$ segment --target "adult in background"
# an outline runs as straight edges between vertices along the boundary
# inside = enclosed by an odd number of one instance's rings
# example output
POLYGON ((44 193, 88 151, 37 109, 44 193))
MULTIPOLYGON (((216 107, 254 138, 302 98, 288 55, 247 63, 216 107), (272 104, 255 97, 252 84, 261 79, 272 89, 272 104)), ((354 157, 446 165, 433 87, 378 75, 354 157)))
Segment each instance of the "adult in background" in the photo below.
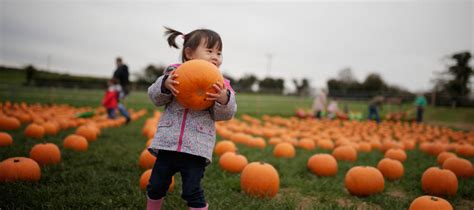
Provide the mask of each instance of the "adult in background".
POLYGON ((376 119, 374 120, 378 123, 380 123, 380 116, 379 111, 382 107, 382 105, 384 101, 384 97, 382 96, 376 96, 370 100, 369 103, 368 112, 369 110, 368 119, 371 120, 376 119))
POLYGON ((426 107, 427 103, 426 99, 423 94, 419 93, 416 98, 415 103, 415 104, 417 111, 416 119, 418 123, 421 123, 423 121, 424 109, 426 107))
POLYGON ((314 115, 317 119, 321 119, 322 116, 322 112, 325 111, 327 97, 326 95, 326 91, 325 89, 321 89, 317 94, 313 102, 312 110, 313 110, 314 115))
POLYGON ((117 57, 116 60, 117 69, 114 71, 113 78, 117 80, 121 86, 121 90, 119 94, 119 101, 118 108, 120 113, 126 118, 126 120, 127 124, 130 120, 130 116, 129 113, 124 104, 124 101, 130 90, 130 86, 128 66, 124 64, 121 57, 117 57))

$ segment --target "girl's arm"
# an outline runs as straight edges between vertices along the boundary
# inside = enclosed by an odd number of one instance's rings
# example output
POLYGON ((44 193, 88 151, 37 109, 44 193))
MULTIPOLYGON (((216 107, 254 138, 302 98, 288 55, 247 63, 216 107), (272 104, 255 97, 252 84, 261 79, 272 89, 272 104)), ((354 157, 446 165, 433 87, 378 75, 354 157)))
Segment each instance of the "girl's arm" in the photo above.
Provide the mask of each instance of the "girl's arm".
POLYGON ((173 96, 169 90, 168 89, 169 93, 164 87, 163 84, 167 77, 167 75, 161 75, 148 89, 148 95, 152 102, 157 106, 162 106, 167 104, 171 102, 173 97, 173 96))
POLYGON ((157 106, 162 106, 167 104, 171 102, 173 98, 171 91, 165 88, 164 83, 172 71, 176 69, 177 67, 173 65, 170 66, 165 69, 164 74, 165 75, 160 76, 148 89, 148 93, 149 97, 153 103, 157 106))
POLYGON ((237 106, 235 98, 235 94, 233 91, 227 90, 228 91, 229 99, 227 103, 228 104, 222 104, 216 101, 213 106, 209 109, 211 117, 214 121, 220 121, 229 120, 233 118, 237 110, 237 106))

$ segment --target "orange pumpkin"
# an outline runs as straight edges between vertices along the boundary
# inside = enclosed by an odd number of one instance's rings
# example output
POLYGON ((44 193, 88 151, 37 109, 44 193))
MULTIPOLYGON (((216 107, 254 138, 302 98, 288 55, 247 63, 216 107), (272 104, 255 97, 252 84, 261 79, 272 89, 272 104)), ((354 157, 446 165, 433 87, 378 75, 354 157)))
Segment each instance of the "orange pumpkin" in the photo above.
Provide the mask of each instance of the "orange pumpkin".
POLYGON ((370 143, 366 142, 361 142, 359 143, 358 144, 358 151, 365 152, 370 152, 372 149, 372 147, 370 143))
POLYGON ((311 156, 307 163, 307 166, 313 174, 320 176, 335 176, 337 173, 338 169, 338 165, 336 160, 332 155, 326 154, 316 154, 312 156, 311 156))
POLYGON ((217 84, 222 87, 224 85, 222 76, 219 70, 216 66, 209 62, 204 60, 194 59, 184 63, 175 70, 174 74, 178 75, 176 80, 180 83, 175 87, 179 92, 176 97, 177 100, 183 107, 188 108, 195 110, 203 110, 207 109, 213 105, 215 101, 206 101, 207 96, 206 92, 216 93, 216 89, 212 85, 217 84))
POLYGON ((443 168, 451 171, 459 177, 467 178, 472 177, 474 172, 472 163, 468 160, 463 158, 453 157, 452 157, 445 160, 442 166, 443 168))
POLYGON ((247 159, 244 155, 237 154, 234 152, 226 152, 221 156, 219 160, 219 164, 222 169, 231 173, 240 173, 245 167, 248 163, 247 159))
POLYGON ((407 158, 407 156, 404 150, 400 149, 388 149, 385 153, 384 157, 387 158, 393 159, 395 160, 399 160, 400 162, 404 162, 407 158))
POLYGON ((63 140, 63 144, 64 148, 71 149, 75 151, 87 151, 88 147, 88 142, 83 136, 75 135, 77 134, 72 134, 68 136, 63 140))
POLYGON ((26 137, 39 139, 43 138, 45 134, 45 128, 37 124, 33 123, 27 126, 24 131, 24 134, 26 137))
POLYGON ((283 142, 276 145, 273 151, 274 156, 280 158, 280 157, 287 158, 293 158, 295 155, 295 151, 294 147, 291 143, 285 142, 283 142))
POLYGON ((350 193, 350 194, 358 196, 366 196, 381 192, 384 190, 384 178, 381 172, 377 169, 373 167, 365 166, 357 166, 352 168, 346 173, 345 178, 345 186, 350 193))
POLYGON ((58 133, 59 129, 59 125, 56 123, 51 122, 47 122, 42 125, 43 126, 45 130, 45 134, 50 135, 56 135, 58 133))
POLYGON ((13 139, 10 134, 9 134, 5 132, 0 132, 0 147, 8 146, 13 144, 13 139))
POLYGON ((143 150, 140 156, 139 161, 139 166, 143 169, 149 169, 153 168, 153 166, 156 160, 156 157, 150 153, 146 148, 145 150, 143 150))
POLYGON ((17 118, 5 116, 0 115, 0 129, 3 130, 14 130, 20 128, 21 124, 19 120, 17 118))
POLYGON ((97 138, 97 132, 93 127, 87 126, 81 126, 77 128, 75 134, 85 137, 88 141, 95 141, 97 138))
POLYGON ((315 146, 314 141, 313 141, 309 139, 301 139, 297 144, 297 146, 303 149, 308 150, 314 150, 315 146))
POLYGON ((319 140, 317 143, 317 147, 322 149, 331 150, 334 148, 334 143, 330 140, 319 140))
POLYGON ((37 144, 31 149, 30 154, 30 158, 34 160, 39 164, 43 166, 44 165, 53 165, 58 164, 61 160, 61 154, 59 149, 55 144, 51 143, 48 143, 44 144, 37 144))
POLYGON ((242 172, 240 178, 240 182, 241 188, 247 195, 263 198, 272 198, 278 193, 279 189, 279 177, 278 173, 275 168, 271 165, 266 163, 260 162, 252 162, 245 167, 242 172))
POLYGON ((332 154, 337 160, 341 160, 355 162, 357 159, 357 152, 355 148, 354 150, 354 147, 347 145, 343 146, 340 146, 334 149, 332 153, 332 154))
POLYGON ((386 179, 393 180, 399 179, 403 176, 404 172, 404 168, 402 163, 398 160, 396 160, 388 158, 384 158, 378 163, 377 167, 386 179))
POLYGON ((41 170, 39 165, 33 160, 29 158, 23 157, 12 157, 14 158, 9 158, 1 162, 0 163, 0 182, 15 181, 38 181, 41 177, 41 170))
MULTIPOLYGON (((140 181, 139 185, 142 190, 146 190, 147 185, 148 185, 151 175, 152 171, 152 169, 149 169, 142 173, 142 174, 140 178, 140 181)), ((174 176, 172 176, 172 179, 168 189, 168 192, 172 192, 174 187, 174 176)))
POLYGON ((412 201, 410 205, 409 210, 453 210, 453 208, 451 204, 446 200, 438 197, 425 195, 426 196, 421 196, 412 201))
POLYGON ((466 157, 474 157, 474 146, 469 144, 465 144, 457 147, 455 151, 458 155, 466 157))
POLYGON ((218 142, 215 147, 214 152, 215 153, 219 156, 227 152, 234 152, 238 149, 232 141, 224 140, 219 142, 218 142))
POLYGON ((442 166, 445 160, 452 157, 456 157, 458 156, 454 153, 448 152, 443 152, 439 154, 437 158, 437 160, 438 164, 442 166))
POLYGON ((431 195, 435 195, 439 196, 446 195, 453 196, 456 194, 458 187, 458 181, 456 175, 452 171, 443 169, 439 169, 438 167, 430 167, 423 173, 421 181, 422 183, 422 188, 424 192, 431 195))

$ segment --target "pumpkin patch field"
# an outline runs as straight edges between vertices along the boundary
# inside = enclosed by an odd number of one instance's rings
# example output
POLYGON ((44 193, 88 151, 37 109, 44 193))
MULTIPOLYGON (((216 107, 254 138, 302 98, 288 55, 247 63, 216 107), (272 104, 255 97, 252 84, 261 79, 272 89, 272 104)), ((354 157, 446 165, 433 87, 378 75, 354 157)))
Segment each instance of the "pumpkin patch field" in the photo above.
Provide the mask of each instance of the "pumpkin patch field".
MULTIPOLYGON (((292 116, 296 107, 309 107, 312 100, 293 97, 261 96, 237 94, 238 113, 234 120, 216 123, 217 140, 212 162, 208 165, 202 182, 209 209, 451 209, 473 209, 474 202, 474 131, 457 130, 449 127, 393 121, 385 121, 378 125, 373 122, 357 121, 300 119, 292 116)), ((35 209, 60 209, 64 208, 81 209, 145 209, 146 198, 144 189, 155 159, 146 149, 155 131, 163 110, 154 108, 144 92, 132 92, 126 103, 132 115, 132 121, 126 125, 124 117, 109 121, 100 105, 102 91, 90 91, 58 89, 54 91, 39 89, 34 93, 20 90, 16 92, 0 91, 0 209, 30 208, 35 209), (84 113, 93 113, 84 118, 84 113)), ((163 209, 187 209, 185 201, 181 197, 181 176, 177 173, 165 199, 163 209)), ((365 109, 365 104, 350 104, 351 109, 365 109)), ((436 108, 428 108, 427 119, 436 114, 436 108)), ((460 110, 444 110, 441 114, 446 115, 460 110)))

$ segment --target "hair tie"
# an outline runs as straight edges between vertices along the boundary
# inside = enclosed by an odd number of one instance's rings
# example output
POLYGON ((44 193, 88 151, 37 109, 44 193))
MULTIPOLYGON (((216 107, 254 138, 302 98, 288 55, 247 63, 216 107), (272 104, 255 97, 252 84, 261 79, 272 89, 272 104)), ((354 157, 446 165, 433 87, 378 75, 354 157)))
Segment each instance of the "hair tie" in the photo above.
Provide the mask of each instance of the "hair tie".
POLYGON ((185 40, 186 39, 185 35, 186 36, 185 34, 181 34, 182 39, 185 40))

